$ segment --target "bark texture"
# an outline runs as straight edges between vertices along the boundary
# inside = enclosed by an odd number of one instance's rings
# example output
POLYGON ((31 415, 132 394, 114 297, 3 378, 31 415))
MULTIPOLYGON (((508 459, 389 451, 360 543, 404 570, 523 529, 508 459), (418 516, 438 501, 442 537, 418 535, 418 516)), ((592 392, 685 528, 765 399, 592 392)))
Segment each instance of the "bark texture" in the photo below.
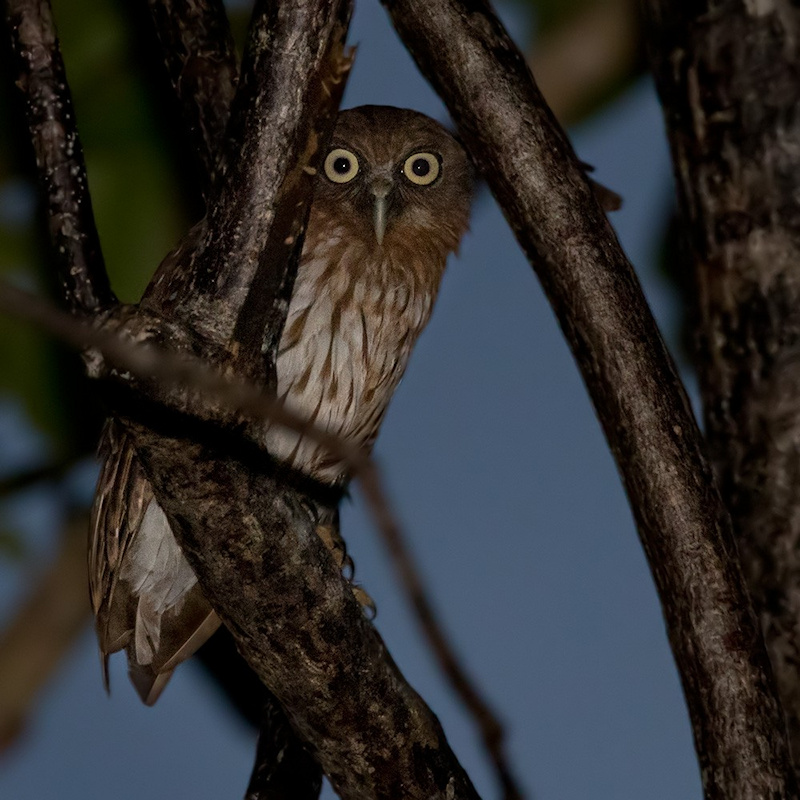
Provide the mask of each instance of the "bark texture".
MULTIPOLYGON (((222 165, 223 152, 235 145, 224 139, 238 78, 238 67, 233 39, 222 0, 148 0, 152 21, 175 98, 180 108, 187 143, 196 155, 198 180, 204 198, 209 198, 222 165)), ((286 798, 317 798, 321 788, 322 772, 305 745, 294 732, 277 700, 239 655, 229 631, 223 627, 198 652, 198 657, 216 679, 230 701, 250 721, 261 728, 254 766, 247 792, 247 800, 282 800, 286 798)))
POLYGON ((160 435, 147 428, 137 428, 138 452, 152 475, 158 496, 205 591, 236 640, 241 654, 281 702, 294 729, 307 744, 342 798, 477 798, 477 794, 450 750, 437 719, 403 679, 316 532, 314 512, 302 493, 292 493, 252 462, 186 439, 160 435), (231 520, 238 520, 235 534, 231 529, 231 520))
POLYGON ((16 83, 24 93, 26 118, 45 200, 53 252, 66 302, 76 313, 91 314, 112 306, 116 302, 109 285, 94 219, 84 160, 63 60, 61 56, 49 0, 7 0, 6 12, 12 51, 17 70, 16 83))
POLYGON ((566 137, 543 102, 522 57, 486 4, 479 0, 383 0, 398 32, 421 68, 448 105, 468 149, 480 167, 544 285, 584 377, 624 481, 659 594, 690 712, 707 798, 797 797, 781 712, 760 631, 742 579, 728 515, 703 452, 703 443, 680 383, 631 268, 593 196, 566 137))
POLYGON ((777 1, 674 4, 651 0, 647 6, 650 55, 666 119, 682 212, 691 245, 697 292, 697 358, 704 400, 707 439, 733 519, 741 561, 761 622, 786 713, 796 770, 800 765, 800 338, 800 207, 797 194, 800 171, 800 10, 792 3, 777 1))

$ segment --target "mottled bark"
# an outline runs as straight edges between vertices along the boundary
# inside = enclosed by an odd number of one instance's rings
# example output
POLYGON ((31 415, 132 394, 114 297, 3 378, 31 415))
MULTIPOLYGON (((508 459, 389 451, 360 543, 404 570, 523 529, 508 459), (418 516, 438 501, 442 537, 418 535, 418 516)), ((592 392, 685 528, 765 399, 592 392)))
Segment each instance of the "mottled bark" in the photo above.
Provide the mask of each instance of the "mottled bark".
POLYGON ((216 341, 230 342, 242 368, 259 378, 270 378, 274 371, 274 355, 288 305, 302 243, 317 161, 333 127, 350 62, 343 54, 350 4, 343 1, 323 10, 323 4, 303 3, 287 4, 262 0, 256 4, 226 137, 233 146, 225 152, 221 175, 209 199, 207 216, 160 266, 143 299, 143 305, 178 320, 216 341))
POLYGON ((544 285, 584 377, 624 481, 659 594, 691 717, 707 798, 796 797, 797 789, 770 667, 739 568, 730 522, 703 451, 703 444, 680 383, 631 268, 591 192, 568 141, 543 102, 522 57, 488 7, 479 0, 383 0, 398 31, 420 67, 449 106, 466 146, 477 162, 544 285))
POLYGON ((726 2, 685 6, 651 0, 648 7, 651 59, 667 123, 681 208, 694 264, 697 304, 697 359, 704 401, 707 439, 733 519, 742 564, 761 621, 786 714, 796 768, 800 767, 800 206, 798 202, 800 167, 800 9, 787 2, 726 2))
POLYGON ((152 470, 154 485, 189 560, 248 663, 281 701, 296 732, 312 747, 313 754, 342 798, 474 798, 478 797, 447 745, 438 721, 401 676, 316 532, 314 516, 302 494, 290 492, 255 465, 191 440, 158 435, 148 428, 135 430, 143 463, 152 470), (238 520, 235 534, 231 530, 231 519, 238 520))
MULTIPOLYGON (((199 184, 206 199, 211 195, 226 146, 225 134, 238 78, 238 65, 227 15, 221 0, 147 0, 174 95, 181 109, 186 139, 197 159, 199 184)), ((322 775, 320 766, 314 761, 305 745, 293 731, 279 702, 242 659, 229 632, 223 626, 197 653, 198 658, 216 679, 232 704, 260 730, 254 766, 247 793, 247 800, 280 800, 284 798, 317 798, 320 792, 322 775)))

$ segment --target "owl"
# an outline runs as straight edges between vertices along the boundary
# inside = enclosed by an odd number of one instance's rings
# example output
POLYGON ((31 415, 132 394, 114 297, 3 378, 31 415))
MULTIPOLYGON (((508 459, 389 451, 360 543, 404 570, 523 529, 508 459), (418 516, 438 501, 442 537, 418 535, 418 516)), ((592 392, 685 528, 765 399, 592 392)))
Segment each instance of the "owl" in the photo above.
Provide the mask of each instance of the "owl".
MULTIPOLYGON (((341 112, 317 178, 304 244, 276 362, 277 393, 290 408, 332 433, 371 449, 390 400, 404 372, 414 344, 429 319, 449 253, 456 250, 467 227, 472 191, 472 168, 461 146, 440 124, 418 112, 383 106, 365 106, 341 112)), ((132 682, 146 704, 155 702, 176 666, 195 652, 221 624, 203 595, 145 476, 123 425, 112 420, 106 428, 100 450, 103 463, 92 511, 89 554, 90 591, 104 668, 112 652, 126 649, 132 682)), ((266 429, 264 444, 272 457, 324 484, 342 485, 346 468, 317 443, 274 425, 266 429)), ((319 535, 342 564, 342 551, 334 510, 318 526, 319 535)))

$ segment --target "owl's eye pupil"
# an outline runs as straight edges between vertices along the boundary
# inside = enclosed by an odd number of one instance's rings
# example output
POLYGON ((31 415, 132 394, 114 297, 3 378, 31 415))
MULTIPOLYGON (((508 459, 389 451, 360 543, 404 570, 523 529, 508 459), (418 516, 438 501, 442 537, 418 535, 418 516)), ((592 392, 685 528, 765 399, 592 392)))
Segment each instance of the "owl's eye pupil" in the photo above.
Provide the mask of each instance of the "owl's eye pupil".
POLYGON ((346 174, 351 168, 351 163, 349 159, 344 157, 340 157, 335 159, 332 166, 335 172, 341 175, 346 174))
POLYGON ((408 181, 417 186, 421 187, 428 186, 434 183, 439 176, 441 169, 441 158, 436 156, 434 153, 420 152, 409 156, 405 161, 403 165, 403 173, 408 181))
POLYGON ((415 160, 412 165, 412 170, 415 175, 422 177, 428 175, 431 169, 430 163, 425 159, 420 158, 415 160))

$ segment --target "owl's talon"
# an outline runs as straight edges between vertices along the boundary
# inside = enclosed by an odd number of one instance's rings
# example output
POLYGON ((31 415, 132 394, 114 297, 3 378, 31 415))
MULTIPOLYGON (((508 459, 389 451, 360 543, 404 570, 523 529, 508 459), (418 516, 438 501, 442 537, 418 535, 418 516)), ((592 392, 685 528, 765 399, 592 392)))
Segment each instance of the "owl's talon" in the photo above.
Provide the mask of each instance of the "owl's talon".
POLYGON ((343 572, 347 568, 352 568, 352 560, 346 552, 346 545, 339 532, 337 527, 333 525, 317 525, 316 531, 325 546, 331 553, 338 568, 343 572))

